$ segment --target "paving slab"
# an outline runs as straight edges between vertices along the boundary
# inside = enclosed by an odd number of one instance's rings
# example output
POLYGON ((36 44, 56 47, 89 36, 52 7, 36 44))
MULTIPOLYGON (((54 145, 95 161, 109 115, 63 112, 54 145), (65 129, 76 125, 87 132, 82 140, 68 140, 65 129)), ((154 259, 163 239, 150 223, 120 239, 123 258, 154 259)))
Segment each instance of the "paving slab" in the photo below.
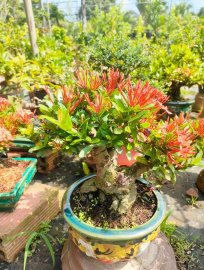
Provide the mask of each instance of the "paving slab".
POLYGON ((204 241, 204 195, 199 191, 199 198, 196 200, 194 206, 192 200, 185 195, 186 191, 191 188, 196 188, 195 183, 197 179, 199 173, 204 167, 193 167, 181 173, 177 176, 177 181, 175 185, 169 184, 165 185, 162 189, 163 195, 167 203, 167 210, 172 210, 172 213, 169 219, 171 221, 184 230, 188 234, 200 238, 204 241))
POLYGON ((8 262, 14 261, 18 253, 24 248, 27 241, 31 233, 24 233, 27 232, 33 232, 39 229, 40 225, 42 222, 50 220, 54 218, 60 210, 58 198, 58 190, 47 185, 36 183, 29 186, 29 187, 21 198, 13 212, 0 212, 0 260, 4 260, 8 262))

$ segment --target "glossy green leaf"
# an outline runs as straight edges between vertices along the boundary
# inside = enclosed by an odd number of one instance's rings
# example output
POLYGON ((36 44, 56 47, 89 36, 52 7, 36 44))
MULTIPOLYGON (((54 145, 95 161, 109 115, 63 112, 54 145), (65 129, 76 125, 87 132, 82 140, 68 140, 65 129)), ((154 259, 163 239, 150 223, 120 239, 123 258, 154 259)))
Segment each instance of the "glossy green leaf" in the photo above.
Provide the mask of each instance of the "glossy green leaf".
POLYGON ((81 158, 85 157, 88 153, 91 153, 89 152, 93 149, 94 145, 89 145, 85 147, 80 151, 79 156, 81 158))

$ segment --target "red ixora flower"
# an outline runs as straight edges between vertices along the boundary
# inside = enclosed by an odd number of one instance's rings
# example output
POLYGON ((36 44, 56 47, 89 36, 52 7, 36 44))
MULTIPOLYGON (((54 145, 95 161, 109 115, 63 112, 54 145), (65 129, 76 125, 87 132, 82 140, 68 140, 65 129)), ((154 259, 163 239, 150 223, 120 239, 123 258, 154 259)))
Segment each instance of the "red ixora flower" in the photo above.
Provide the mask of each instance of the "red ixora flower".
POLYGON ((34 113, 29 110, 21 109, 17 111, 16 110, 15 116, 17 120, 23 124, 29 124, 34 115, 34 113))
POLYGON ((72 101, 74 98, 74 93, 73 89, 69 88, 68 89, 64 86, 62 86, 61 90, 60 90, 62 94, 62 99, 64 104, 65 104, 72 101))
POLYGON ((90 100, 89 96, 86 92, 85 97, 85 98, 87 102, 94 112, 99 113, 100 113, 103 107, 104 107, 103 104, 104 106, 103 101, 103 96, 100 94, 96 94, 94 98, 94 102, 90 100))
POLYGON ((77 107, 84 99, 84 95, 80 95, 78 92, 77 96, 77 100, 74 102, 73 102, 71 107, 70 108, 70 113, 73 113, 74 111, 77 107))
POLYGON ((10 103, 7 99, 0 97, 0 111, 2 111, 6 109, 7 109, 10 104, 10 103))
POLYGON ((178 116, 176 116, 172 119, 167 121, 161 129, 162 134, 164 135, 161 140, 161 144, 163 144, 164 142, 165 147, 165 151, 167 156, 170 163, 179 165, 178 166, 178 167, 182 167, 182 166, 177 160, 181 158, 187 159, 188 158, 193 154, 195 154, 195 149, 193 145, 192 145, 195 138, 195 135, 192 130, 188 124, 188 117, 184 117, 182 113, 178 116))
POLYGON ((194 128, 198 135, 203 139, 204 139, 204 119, 199 119, 197 125, 198 126, 194 125, 194 128))
POLYGON ((121 94, 128 105, 132 107, 139 105, 141 109, 146 107, 147 106, 152 104, 156 110, 157 113, 161 108, 167 112, 170 113, 167 108, 167 107, 163 105, 168 99, 168 96, 167 96, 157 89, 149 85, 148 81, 143 85, 140 80, 134 85, 131 84, 130 79, 128 79, 125 84, 119 84, 118 87, 121 94))
POLYGON ((104 81, 105 85, 106 92, 110 95, 117 87, 119 83, 120 85, 123 82, 124 78, 124 74, 119 72, 118 69, 114 70, 114 68, 111 69, 109 69, 108 74, 108 76, 107 77, 105 73, 103 73, 102 77, 104 81))
POLYGON ((0 126, 0 145, 6 146, 9 142, 13 140, 13 137, 11 133, 6 128, 2 126, 1 128, 0 126))
POLYGON ((77 70, 76 73, 76 78, 77 78, 76 82, 79 87, 83 89, 96 90, 99 88, 102 83, 102 78, 100 78, 98 74, 94 72, 86 70, 87 71, 81 70, 77 70))

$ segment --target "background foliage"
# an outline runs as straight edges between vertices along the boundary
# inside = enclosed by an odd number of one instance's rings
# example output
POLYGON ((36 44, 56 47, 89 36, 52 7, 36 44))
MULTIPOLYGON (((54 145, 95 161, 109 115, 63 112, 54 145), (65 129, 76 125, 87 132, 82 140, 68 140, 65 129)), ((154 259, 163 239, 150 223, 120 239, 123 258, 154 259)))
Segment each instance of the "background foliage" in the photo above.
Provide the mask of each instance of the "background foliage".
MULTIPOLYGON (((94 1, 94 8, 90 8, 93 2, 87 1, 87 17, 88 21, 86 31, 82 31, 81 22, 69 22, 64 14, 53 3, 50 7, 50 19, 52 26, 51 31, 43 25, 43 17, 48 20, 47 11, 41 9, 38 0, 32 1, 38 38, 39 54, 36 58, 32 56, 29 42, 27 26, 25 22, 25 13, 21 1, 2 1, 0 17, 0 74, 1 78, 0 92, 5 93, 25 90, 30 91, 42 89, 47 85, 54 89, 73 80, 73 71, 79 66, 92 68, 99 71, 113 67, 117 68, 126 75, 130 75, 133 81, 139 79, 151 81, 151 83, 164 91, 171 93, 175 85, 179 90, 176 98, 180 98, 180 87, 197 84, 203 87, 203 66, 204 22, 202 8, 198 14, 191 14, 189 4, 178 4, 169 11, 166 1, 154 0, 151 5, 142 2, 136 3, 141 15, 139 16, 133 12, 125 12, 113 5, 115 1, 104 1, 101 6, 101 1, 94 1)), ((173 100, 175 95, 170 94, 173 100)))

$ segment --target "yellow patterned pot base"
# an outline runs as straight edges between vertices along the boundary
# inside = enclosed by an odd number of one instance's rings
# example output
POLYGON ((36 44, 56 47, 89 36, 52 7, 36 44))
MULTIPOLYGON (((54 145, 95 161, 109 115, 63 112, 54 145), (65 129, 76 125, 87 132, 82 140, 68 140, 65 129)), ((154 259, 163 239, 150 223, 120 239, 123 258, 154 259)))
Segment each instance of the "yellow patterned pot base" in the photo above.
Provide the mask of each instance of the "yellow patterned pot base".
POLYGON ((92 239, 80 234, 75 230, 71 228, 69 229, 69 233, 73 241, 83 253, 84 253, 88 256, 92 257, 106 263, 111 263, 128 260, 138 255, 149 243, 155 239, 160 231, 160 227, 159 227, 146 237, 140 240, 136 239, 131 241, 125 241, 109 242, 96 239, 92 239))

